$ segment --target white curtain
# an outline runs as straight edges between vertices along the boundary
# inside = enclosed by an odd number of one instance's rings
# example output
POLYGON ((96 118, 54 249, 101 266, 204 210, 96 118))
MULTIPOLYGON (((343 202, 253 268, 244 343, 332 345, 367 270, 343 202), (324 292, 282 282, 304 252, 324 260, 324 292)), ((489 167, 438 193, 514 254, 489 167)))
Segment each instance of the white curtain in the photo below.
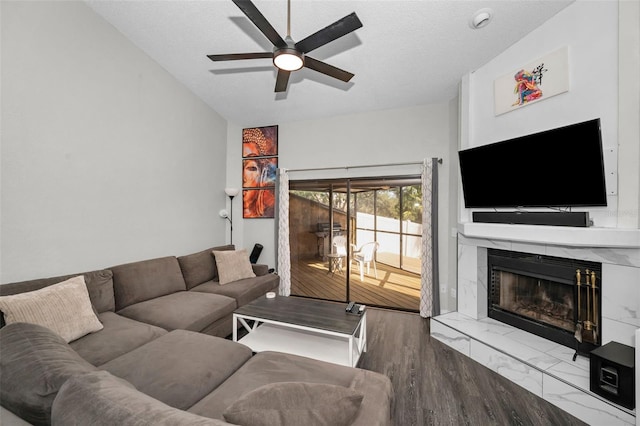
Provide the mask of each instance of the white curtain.
POLYGON ((422 235, 421 282, 420 315, 426 318, 433 316, 438 315, 440 310, 439 301, 437 242, 437 158, 424 159, 421 178, 422 188, 422 235))
POLYGON ((277 245, 278 249, 277 253, 278 257, 277 264, 278 272, 280 279, 279 294, 282 296, 289 296, 291 291, 291 277, 289 227, 289 176, 287 170, 280 168, 278 171, 278 243, 277 245))

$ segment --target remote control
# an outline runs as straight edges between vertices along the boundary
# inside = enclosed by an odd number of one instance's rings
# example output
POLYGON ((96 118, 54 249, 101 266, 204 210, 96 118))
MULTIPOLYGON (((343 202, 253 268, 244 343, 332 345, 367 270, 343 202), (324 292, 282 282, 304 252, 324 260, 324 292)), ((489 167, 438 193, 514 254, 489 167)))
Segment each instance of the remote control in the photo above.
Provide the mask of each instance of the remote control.
POLYGON ((346 308, 346 312, 352 312, 352 310, 354 307, 355 303, 352 301, 350 302, 349 302, 346 308))

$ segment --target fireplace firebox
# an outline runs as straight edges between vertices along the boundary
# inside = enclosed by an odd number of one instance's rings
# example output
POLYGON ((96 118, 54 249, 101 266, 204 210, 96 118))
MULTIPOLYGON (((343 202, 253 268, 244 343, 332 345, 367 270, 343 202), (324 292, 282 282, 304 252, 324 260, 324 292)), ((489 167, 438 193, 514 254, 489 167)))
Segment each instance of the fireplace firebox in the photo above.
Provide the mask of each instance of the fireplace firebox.
POLYGON ((590 351, 601 345, 601 263, 501 250, 488 249, 488 257, 489 289, 488 294, 488 316, 558 343, 575 349, 577 353, 588 355, 590 351))

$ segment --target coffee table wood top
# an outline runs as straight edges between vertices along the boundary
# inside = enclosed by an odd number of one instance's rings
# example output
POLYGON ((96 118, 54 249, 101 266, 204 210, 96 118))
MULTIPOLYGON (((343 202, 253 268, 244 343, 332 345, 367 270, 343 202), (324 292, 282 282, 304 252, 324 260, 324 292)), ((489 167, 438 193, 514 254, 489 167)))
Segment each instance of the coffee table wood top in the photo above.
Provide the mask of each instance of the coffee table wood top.
POLYGON ((345 313, 346 303, 340 303, 293 297, 277 296, 271 300, 263 296, 235 310, 235 314, 302 326, 351 335, 355 332, 363 316, 345 313))

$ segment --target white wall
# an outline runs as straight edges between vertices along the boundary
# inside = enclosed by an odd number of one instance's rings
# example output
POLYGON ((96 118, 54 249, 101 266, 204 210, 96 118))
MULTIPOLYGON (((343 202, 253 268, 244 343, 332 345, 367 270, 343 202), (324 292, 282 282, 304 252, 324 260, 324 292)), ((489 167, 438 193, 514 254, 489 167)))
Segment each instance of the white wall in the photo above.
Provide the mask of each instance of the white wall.
MULTIPOLYGON (((606 173, 618 171, 618 186, 626 188, 620 203, 637 206, 639 190, 638 157, 617 167, 618 141, 618 3, 614 1, 600 1, 578 0, 479 69, 467 75, 463 81, 462 106, 463 128, 462 148, 481 145, 590 119, 600 117, 602 126, 603 147, 616 150, 612 158, 606 158, 606 173), (495 79, 515 69, 563 46, 569 46, 570 91, 498 116, 494 116, 493 101, 493 84, 495 79)), ((618 195, 608 196, 608 208, 587 208, 596 226, 616 227, 622 213, 618 211, 618 195)), ((638 223, 638 210, 630 211, 626 208, 625 215, 636 215, 632 220, 626 220, 624 226, 631 222, 638 223)), ((469 212, 461 207, 461 220, 469 221, 469 212)), ((624 142, 637 147, 640 143, 637 139, 624 142)), ((627 83, 620 82, 621 90, 627 90, 627 83)), ((635 126, 639 122, 636 115, 635 126)))
POLYGON ((622 174, 618 187, 618 227, 640 228, 640 98, 640 81, 637 77, 640 73, 640 1, 621 1, 619 5, 619 46, 618 50, 619 72, 619 119, 619 135, 618 167, 622 174))
POLYGON ((1 232, 0 283, 84 271, 157 256, 185 254, 224 242, 224 223, 217 219, 217 211, 224 207, 224 199, 215 188, 223 188, 226 164, 226 121, 187 90, 82 2, 4 2, 0 3, 2 29, 1 232))
MULTIPOLYGON (((446 103, 435 105, 427 105, 290 123, 255 123, 250 126, 279 125, 279 166, 288 169, 319 168, 413 162, 420 162, 423 158, 438 157, 443 159, 443 164, 439 166, 439 206, 440 282, 443 287, 455 287, 455 275, 449 276, 455 270, 455 255, 451 259, 449 246, 456 243, 449 230, 454 224, 449 223, 449 197, 457 198, 456 183, 450 183, 451 156, 457 145, 457 131, 451 129, 452 123, 457 123, 457 109, 446 103)), ((275 220, 265 219, 241 219, 241 199, 234 200, 234 242, 250 250, 255 242, 265 245, 259 262, 275 266, 275 220)), ((242 126, 229 123, 227 186, 241 187, 241 136, 242 126)), ((419 166, 409 167, 341 170, 328 172, 290 173, 291 180, 315 177, 343 177, 408 173, 419 173, 419 166)), ((446 309, 450 302, 443 297, 441 306, 446 309)))

